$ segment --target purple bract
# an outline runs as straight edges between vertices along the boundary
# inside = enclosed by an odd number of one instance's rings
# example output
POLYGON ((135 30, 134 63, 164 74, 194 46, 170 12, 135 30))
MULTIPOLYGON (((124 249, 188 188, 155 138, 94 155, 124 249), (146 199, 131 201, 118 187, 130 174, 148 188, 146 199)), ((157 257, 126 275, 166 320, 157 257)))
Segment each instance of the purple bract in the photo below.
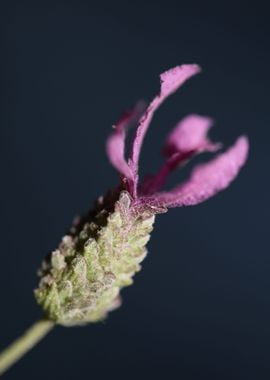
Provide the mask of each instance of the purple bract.
POLYGON ((107 153, 112 164, 118 171, 120 175, 123 189, 129 192, 136 206, 150 208, 165 208, 189 205, 195 205, 206 200, 227 187, 234 180, 247 158, 249 145, 247 137, 243 136, 239 137, 233 146, 207 163, 199 165, 193 170, 189 179, 185 182, 168 191, 161 190, 168 176, 172 171, 181 166, 194 156, 202 152, 214 152, 221 148, 221 144, 211 142, 207 135, 213 122, 211 118, 194 114, 187 116, 177 124, 175 128, 170 132, 165 142, 163 151, 165 160, 158 173, 146 179, 138 186, 138 161, 144 137, 155 112, 165 99, 176 91, 187 79, 200 72, 200 67, 195 64, 178 66, 165 72, 160 76, 161 84, 160 93, 152 101, 146 109, 140 105, 134 108, 134 110, 124 115, 116 124, 112 133, 107 140, 107 153), (137 124, 137 127, 128 159, 125 159, 125 141, 127 132, 132 124, 137 124))

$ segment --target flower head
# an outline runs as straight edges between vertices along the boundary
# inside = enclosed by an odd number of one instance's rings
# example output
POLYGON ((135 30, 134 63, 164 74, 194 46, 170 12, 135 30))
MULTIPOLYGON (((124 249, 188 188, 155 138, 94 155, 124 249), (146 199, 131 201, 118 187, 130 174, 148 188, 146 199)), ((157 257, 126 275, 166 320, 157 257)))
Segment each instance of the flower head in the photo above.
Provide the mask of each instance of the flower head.
POLYGON ((207 135, 208 131, 212 124, 212 118, 195 115, 188 116, 178 123, 166 139, 163 151, 165 156, 165 161, 158 173, 148 178, 139 185, 138 165, 140 152, 143 140, 155 111, 167 97, 177 90, 186 80, 200 71, 198 65, 183 65, 170 70, 161 75, 161 87, 160 92, 146 109, 140 104, 131 112, 125 114, 116 124, 107 142, 107 151, 110 161, 120 174, 122 184, 104 197, 100 197, 91 211, 74 223, 69 232, 62 240, 57 248, 44 261, 39 272, 41 279, 38 287, 35 291, 36 300, 41 306, 47 318, 61 325, 74 325, 97 321, 103 319, 109 311, 120 305, 119 293, 122 288, 131 284, 134 274, 140 270, 140 264, 147 254, 146 245, 150 237, 156 214, 166 211, 166 208, 187 205, 195 205, 207 199, 228 186, 236 176, 246 160, 248 151, 248 142, 246 137, 240 137, 232 147, 208 163, 199 166, 194 169, 189 180, 169 191, 163 191, 162 187, 170 173, 201 152, 216 152, 222 144, 212 142, 207 135), (125 160, 125 141, 128 130, 133 125, 138 123, 129 158, 125 160))
POLYGON ((220 154, 210 162, 196 167, 193 171, 190 178, 184 183, 168 191, 162 191, 162 187, 165 183, 168 176, 172 171, 181 166, 197 154, 204 152, 214 152, 221 148, 221 144, 212 142, 207 135, 209 130, 213 123, 211 118, 194 114, 186 117, 178 123, 166 138, 163 150, 165 161, 158 173, 146 179, 140 184, 138 184, 139 175, 138 170, 139 157, 144 137, 154 114, 157 109, 167 97, 175 92, 187 79, 200 72, 200 66, 193 64, 174 67, 160 75, 161 83, 160 92, 149 105, 145 111, 137 108, 123 117, 116 124, 112 133, 107 140, 107 153, 112 164, 119 172, 121 179, 122 187, 130 193, 135 208, 161 208, 166 209, 172 207, 188 205, 195 205, 206 200, 227 187, 235 178, 246 160, 248 152, 248 139, 244 136, 238 138, 234 145, 224 153, 220 154), (129 128, 136 120, 138 124, 129 157, 125 160, 125 139, 129 128))

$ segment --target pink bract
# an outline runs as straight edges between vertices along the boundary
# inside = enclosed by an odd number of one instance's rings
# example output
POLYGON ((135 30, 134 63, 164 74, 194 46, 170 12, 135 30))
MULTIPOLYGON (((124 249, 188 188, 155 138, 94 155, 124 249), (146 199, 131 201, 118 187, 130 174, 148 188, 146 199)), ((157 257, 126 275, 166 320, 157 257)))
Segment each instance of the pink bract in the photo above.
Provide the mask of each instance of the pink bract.
POLYGON ((198 165, 193 171, 190 178, 184 183, 168 191, 160 191, 170 172, 181 166, 195 155, 204 152, 214 152, 221 148, 221 144, 211 142, 207 135, 209 130, 213 123, 211 118, 198 115, 190 115, 181 120, 169 134, 165 142, 163 152, 166 158, 158 173, 146 179, 138 187, 138 167, 139 157, 144 137, 155 112, 165 99, 176 91, 187 79, 200 72, 200 67, 195 64, 187 64, 173 68, 160 75, 161 85, 160 93, 153 100, 146 109, 140 105, 136 106, 134 110, 124 115, 116 124, 113 131, 107 141, 107 153, 111 163, 116 168, 120 175, 123 189, 127 190, 133 199, 135 205, 140 207, 165 208, 188 205, 193 205, 203 202, 228 186, 236 177, 246 161, 249 147, 248 140, 245 136, 239 137, 233 146, 206 164, 198 165), (125 143, 127 131, 132 124, 137 124, 129 158, 125 160, 125 143))

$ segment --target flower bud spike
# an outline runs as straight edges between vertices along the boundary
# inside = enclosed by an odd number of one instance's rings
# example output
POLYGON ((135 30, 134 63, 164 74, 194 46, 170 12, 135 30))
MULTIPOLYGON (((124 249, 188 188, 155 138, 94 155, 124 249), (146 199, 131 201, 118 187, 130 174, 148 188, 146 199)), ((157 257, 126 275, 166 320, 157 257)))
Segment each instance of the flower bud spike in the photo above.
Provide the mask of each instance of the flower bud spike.
POLYGON ((134 276, 141 268, 141 264, 147 254, 147 246, 154 224, 156 215, 166 212, 169 208, 199 204, 228 187, 237 176, 247 159, 249 147, 248 139, 244 136, 240 137, 233 146, 207 163, 198 166, 192 171, 190 179, 168 191, 162 189, 170 173, 198 154, 204 152, 216 152, 222 144, 212 142, 208 137, 208 132, 213 123, 211 118, 194 114, 186 117, 176 125, 165 141, 163 152, 165 156, 165 161, 158 173, 139 183, 139 156, 144 138, 154 114, 158 107, 188 79, 201 71, 197 64, 186 64, 169 70, 161 74, 160 92, 146 108, 139 103, 131 112, 127 113, 115 124, 106 144, 106 150, 111 163, 119 173, 121 181, 117 188, 98 198, 92 210, 80 218, 76 218, 68 233, 62 239, 58 246, 43 262, 38 272, 39 283, 34 292, 37 303, 41 306, 44 318, 32 326, 27 332, 0 355, 0 374, 5 371, 30 349, 56 325, 75 326, 104 320, 109 312, 121 306, 120 290, 132 284, 134 276), (137 126, 132 144, 130 155, 126 158, 126 135, 133 124, 137 126))

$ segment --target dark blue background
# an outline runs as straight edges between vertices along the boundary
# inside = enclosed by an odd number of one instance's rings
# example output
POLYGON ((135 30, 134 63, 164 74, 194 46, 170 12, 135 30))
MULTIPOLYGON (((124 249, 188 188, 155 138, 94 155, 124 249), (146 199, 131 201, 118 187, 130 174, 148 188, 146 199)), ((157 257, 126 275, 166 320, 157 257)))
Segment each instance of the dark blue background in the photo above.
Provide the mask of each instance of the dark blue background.
MULTIPOLYGON (((117 175, 108 163, 104 150, 104 141, 120 112, 142 97, 148 100, 158 91, 159 73, 177 64, 197 62, 204 68, 203 73, 190 81, 158 111, 145 142, 141 163, 142 173, 156 169, 160 162, 159 149, 167 132, 181 117, 190 112, 212 115, 217 121, 211 136, 229 146, 239 134, 247 133, 251 142, 250 159, 237 180, 228 190, 199 206, 172 210, 158 218, 149 248, 149 254, 133 286, 123 291, 124 305, 105 322, 82 328, 57 328, 26 357, 6 374, 6 379, 150 379, 270 379, 270 327, 269 180, 270 96, 269 11, 262 3, 183 1, 112 2, 68 1, 26 1, 2 0, 0 5, 1 39, 0 163, 1 183, 0 348, 4 347, 41 315, 32 295, 32 289, 37 285, 36 270, 44 256, 57 245, 75 215, 85 211, 96 197, 117 184, 117 175)), ((188 173, 173 175, 171 186, 188 173)))

